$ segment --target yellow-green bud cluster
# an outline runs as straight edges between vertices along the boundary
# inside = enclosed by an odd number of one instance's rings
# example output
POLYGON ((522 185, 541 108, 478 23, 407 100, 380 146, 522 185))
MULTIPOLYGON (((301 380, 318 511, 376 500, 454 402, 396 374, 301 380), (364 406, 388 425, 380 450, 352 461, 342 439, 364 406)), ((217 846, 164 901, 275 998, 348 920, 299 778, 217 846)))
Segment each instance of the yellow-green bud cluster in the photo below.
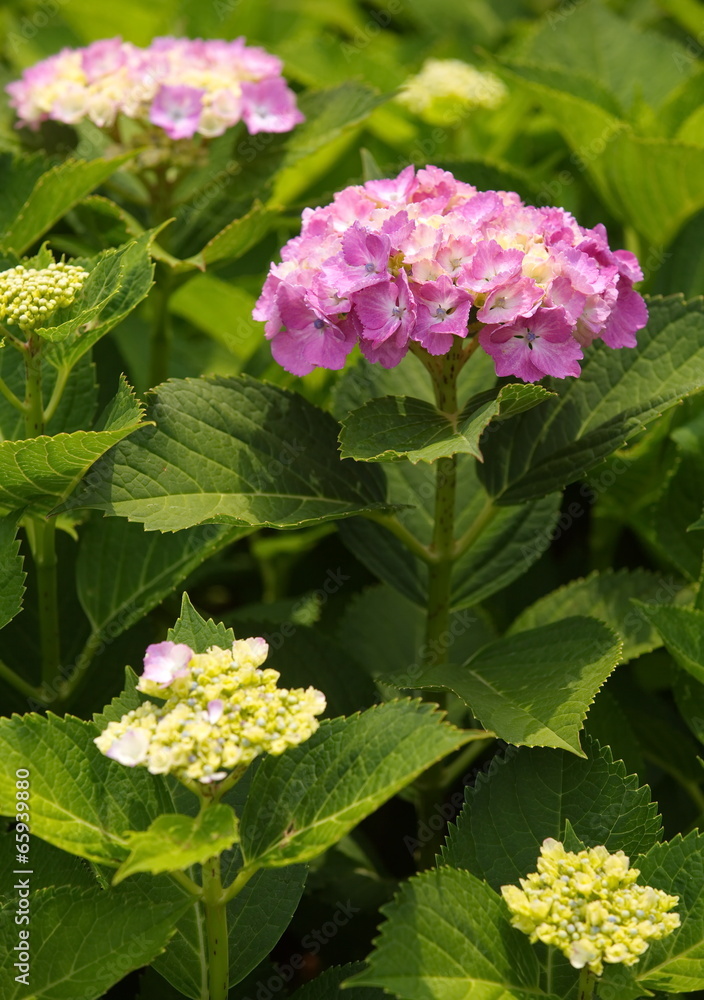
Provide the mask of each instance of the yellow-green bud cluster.
POLYGON ((61 261, 50 263, 46 268, 34 269, 19 265, 0 273, 0 321, 5 320, 26 332, 47 325, 47 320, 56 309, 70 305, 80 290, 88 274, 84 268, 61 261))
POLYGON ((504 100, 508 93, 502 81, 492 73, 479 71, 475 67, 456 59, 428 59, 419 73, 406 81, 397 99, 414 113, 432 124, 456 124, 457 116, 477 108, 496 109, 504 100))
POLYGON ((635 885, 640 870, 629 867, 629 858, 621 851, 611 854, 603 845, 575 853, 566 851, 561 843, 549 837, 543 843, 537 865, 538 871, 520 880, 522 889, 514 885, 502 886, 501 892, 512 914, 511 924, 530 936, 531 943, 539 941, 560 949, 575 968, 587 967, 598 976, 603 973, 603 962, 633 965, 647 949, 650 941, 665 937, 680 925, 679 915, 670 912, 680 899, 650 886, 635 885))
POLYGON ((161 706, 148 701, 108 726, 94 741, 102 753, 129 766, 143 765, 153 774, 173 773, 182 780, 207 784, 225 778, 228 771, 245 766, 262 753, 277 755, 309 738, 318 728, 317 716, 325 710, 325 696, 315 688, 289 690, 275 687, 280 674, 272 669, 257 669, 269 653, 267 645, 261 638, 235 641, 231 649, 212 647, 205 653, 188 655, 188 647, 166 643, 160 645, 186 651, 185 666, 164 684, 142 676, 138 686, 141 691, 167 700, 161 706))

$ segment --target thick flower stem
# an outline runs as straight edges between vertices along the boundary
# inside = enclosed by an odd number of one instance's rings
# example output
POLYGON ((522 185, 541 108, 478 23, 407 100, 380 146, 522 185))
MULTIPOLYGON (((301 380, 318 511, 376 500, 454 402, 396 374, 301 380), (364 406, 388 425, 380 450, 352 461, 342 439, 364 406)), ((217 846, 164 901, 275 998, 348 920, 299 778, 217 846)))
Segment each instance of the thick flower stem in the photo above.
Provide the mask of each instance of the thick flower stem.
POLYGON ((585 966, 580 973, 578 988, 578 996, 577 1000, 595 1000, 597 995, 596 993, 597 977, 585 966))
MULTIPOLYGON (((58 675, 60 664, 60 635, 58 610, 57 565, 55 542, 56 523, 41 516, 30 516, 27 521, 27 532, 36 570, 41 654, 41 674, 43 683, 50 684, 58 675)), ((45 427, 45 417, 42 393, 42 378, 41 339, 30 334, 24 348, 25 372, 25 437, 31 438, 43 435, 45 427)))
POLYGON ((203 866, 203 903, 205 914, 208 954, 208 968, 209 1000, 227 1000, 229 984, 229 964, 227 906, 224 898, 220 870, 220 855, 206 862, 203 866))

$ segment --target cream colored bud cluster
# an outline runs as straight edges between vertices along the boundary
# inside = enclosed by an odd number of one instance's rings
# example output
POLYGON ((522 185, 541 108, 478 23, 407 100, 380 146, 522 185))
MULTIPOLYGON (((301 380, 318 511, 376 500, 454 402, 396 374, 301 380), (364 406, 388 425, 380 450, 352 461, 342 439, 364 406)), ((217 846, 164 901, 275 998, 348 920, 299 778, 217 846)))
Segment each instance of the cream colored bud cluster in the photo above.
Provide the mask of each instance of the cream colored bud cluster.
POLYGON ((433 123, 442 124, 444 117, 456 115, 457 111, 481 108, 496 109, 507 97, 507 89, 501 80, 490 72, 483 72, 458 59, 429 59, 424 64, 419 73, 406 81, 398 96, 397 100, 413 112, 433 123))
POLYGON ((327 706, 323 694, 312 687, 305 690, 276 688, 279 673, 272 669, 257 669, 267 656, 268 646, 263 639, 236 640, 231 649, 212 647, 204 654, 195 654, 186 646, 167 642, 149 648, 145 661, 146 668, 138 686, 141 691, 167 700, 161 706, 148 701, 110 725, 94 740, 101 752, 127 766, 143 765, 153 774, 172 773, 186 782, 196 781, 206 784, 224 779, 230 770, 247 765, 262 753, 277 755, 309 738, 319 726, 317 717, 327 706))
POLYGON ((640 870, 629 867, 629 858, 621 851, 611 854, 603 845, 576 853, 566 851, 561 843, 549 838, 544 841, 537 864, 538 871, 520 880, 522 888, 512 885, 502 886, 501 892, 512 914, 512 925, 530 936, 532 944, 538 940, 561 950, 576 969, 587 967, 598 976, 603 973, 603 963, 635 964, 648 947, 650 942, 667 936, 680 925, 679 915, 670 912, 680 899, 655 888, 635 884, 640 870))
POLYGON ((61 261, 50 263, 46 268, 34 269, 19 265, 0 273, 0 320, 4 320, 24 331, 28 331, 45 326, 50 317, 58 308, 70 305, 82 287, 88 273, 84 268, 61 261))

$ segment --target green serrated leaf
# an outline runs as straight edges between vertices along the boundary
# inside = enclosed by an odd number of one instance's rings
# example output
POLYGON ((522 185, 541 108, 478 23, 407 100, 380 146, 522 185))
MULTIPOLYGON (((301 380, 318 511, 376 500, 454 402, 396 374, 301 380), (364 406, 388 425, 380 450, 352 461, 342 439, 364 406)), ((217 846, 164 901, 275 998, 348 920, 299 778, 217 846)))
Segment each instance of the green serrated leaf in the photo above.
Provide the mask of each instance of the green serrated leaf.
POLYGON ((0 232, 0 246, 21 255, 35 243, 59 219, 90 192, 101 184, 121 166, 136 155, 136 151, 129 151, 109 160, 99 159, 85 161, 68 159, 38 176, 29 191, 26 178, 22 177, 23 168, 21 162, 13 162, 10 157, 6 157, 3 164, 3 189, 15 203, 16 208, 11 218, 2 217, 3 228, 0 232))
POLYGON ((563 837, 568 819, 575 834, 588 846, 605 845, 611 852, 622 850, 630 856, 649 850, 660 838, 662 831, 661 821, 647 787, 639 787, 637 776, 627 776, 623 762, 613 762, 610 751, 585 737, 584 744, 590 757, 581 759, 565 751, 510 749, 503 756, 495 757, 486 773, 479 776, 475 787, 466 789, 466 803, 455 825, 451 829, 441 857, 444 863, 468 870, 498 891, 503 884, 510 884, 534 870, 542 842, 547 836, 559 840, 563 837))
POLYGON ((50 713, 45 717, 32 714, 0 719, 0 814, 15 817, 15 773, 18 768, 28 768, 31 773, 31 821, 33 834, 62 849, 102 864, 117 865, 128 853, 123 834, 130 829, 143 829, 162 811, 169 800, 161 782, 142 768, 128 769, 110 760, 99 752, 92 741, 99 731, 95 724, 67 716, 62 719, 50 713))
POLYGON ((340 438, 342 457, 366 461, 395 461, 404 457, 415 463, 420 461, 431 462, 463 452, 482 460, 479 438, 492 419, 503 419, 529 409, 548 398, 550 393, 541 386, 510 384, 497 389, 492 389, 471 398, 456 419, 442 412, 427 401, 406 396, 391 396, 370 400, 361 408, 352 412, 342 423, 340 438))
POLYGON ((634 605, 659 632, 666 647, 678 664, 700 682, 704 684, 704 612, 693 608, 682 608, 669 605, 646 605, 634 600, 634 605))
MULTIPOLYGON (((71 370, 59 404, 45 426, 45 433, 52 435, 64 432, 69 433, 92 426, 98 400, 95 367, 87 354, 71 370)), ((24 359, 18 351, 0 350, 0 376, 19 399, 23 399, 25 394, 25 376, 24 359)), ((25 417, 4 397, 0 396, 0 440, 17 440, 25 437, 25 417)), ((42 369, 42 393, 45 410, 48 405, 58 377, 66 374, 47 364, 42 369)))
POLYGON ((131 832, 126 837, 130 853, 117 870, 113 879, 113 886, 139 871, 155 874, 177 870, 182 871, 194 864, 200 864, 232 847, 238 837, 237 820, 232 807, 222 804, 215 804, 202 811, 195 818, 178 814, 162 814, 145 831, 131 832))
POLYGON ((255 202, 249 212, 241 218, 232 221, 206 244, 201 251, 188 261, 203 270, 207 267, 224 260, 234 260, 239 258, 268 234, 276 225, 281 214, 277 211, 265 208, 261 203, 255 202))
POLYGON ((17 953, 13 949, 18 942, 18 928, 13 921, 17 902, 8 905, 0 916, 3 942, 0 974, 5 984, 4 1000, 26 1000, 30 997, 45 1000, 95 1000, 131 971, 151 962, 165 948, 179 918, 193 903, 183 891, 167 902, 156 902, 148 908, 141 905, 140 895, 129 886, 105 892, 97 887, 87 890, 65 887, 53 889, 38 888, 32 892, 30 954, 30 974, 25 982, 16 980, 17 970, 13 966, 17 953))
POLYGON ((176 588, 195 569, 209 557, 248 533, 249 529, 217 525, 198 526, 169 536, 154 532, 146 534, 141 525, 131 523, 125 519, 94 519, 81 531, 76 570, 76 583, 79 599, 96 635, 107 634, 114 638, 142 618, 176 588))
POLYGON ((547 494, 575 480, 624 443, 646 424, 680 399, 699 389, 704 381, 704 302, 698 299, 686 304, 679 296, 650 300, 650 323, 639 335, 639 346, 633 350, 612 351, 604 345, 590 345, 579 379, 547 382, 560 398, 547 400, 538 410, 522 414, 504 427, 498 427, 487 442, 481 441, 485 460, 478 473, 488 493, 499 505, 517 503, 547 494))
POLYGON ((142 409, 127 383, 121 378, 118 392, 92 431, 76 431, 70 434, 45 435, 20 441, 0 441, 0 507, 8 510, 30 506, 44 512, 56 505, 70 493, 96 460, 114 445, 143 425, 142 409))
POLYGON ((676 909, 682 919, 680 928, 664 939, 652 943, 635 968, 637 981, 647 987, 662 990, 669 994, 683 994, 704 989, 704 837, 696 830, 684 838, 678 836, 668 843, 656 845, 633 863, 641 871, 639 881, 679 897, 679 903, 676 909))
POLYGON ((556 1000, 553 994, 546 993, 539 986, 540 969, 535 950, 524 934, 511 928, 506 907, 495 892, 468 872, 442 868, 415 877, 404 884, 394 902, 382 909, 386 919, 366 970, 350 979, 350 985, 378 987, 407 1000, 530 1000, 556 1000))
POLYGON ((415 685, 422 688, 450 688, 470 706, 475 717, 510 744, 561 748, 584 756, 578 738, 591 701, 620 659, 621 644, 614 632, 602 623, 588 617, 573 617, 497 640, 479 651, 463 666, 444 664, 425 671, 415 685))
POLYGON ((662 600, 663 595, 671 596, 668 582, 656 574, 643 569, 628 570, 624 569, 617 571, 595 572, 586 578, 574 581, 545 596, 524 610, 511 625, 508 635, 559 621, 571 615, 587 615, 599 619, 619 634, 623 642, 622 658, 624 662, 656 649, 662 644, 659 634, 646 618, 631 602, 631 598, 654 602, 662 600))
POLYGON ((0 519, 0 628, 4 628, 21 610, 25 589, 24 582, 27 576, 23 568, 24 560, 20 552, 20 541, 16 538, 21 512, 0 519))
POLYGON ((191 603, 188 595, 184 592, 182 596, 180 615, 173 628, 169 629, 167 636, 169 641, 187 644, 195 653, 205 653, 210 646, 217 646, 221 648, 231 647, 235 639, 234 631, 221 623, 216 623, 211 619, 205 620, 200 616, 191 603))
POLYGON ((135 307, 147 294, 152 285, 153 267, 150 257, 150 249, 155 231, 150 231, 121 247, 107 250, 97 257, 86 260, 77 260, 89 273, 78 295, 71 305, 56 311, 51 317, 51 326, 37 329, 37 334, 54 345, 47 355, 48 362, 58 368, 71 369, 76 361, 135 307))
POLYGON ((382 1000, 387 995, 382 990, 372 987, 353 987, 351 992, 347 989, 341 989, 352 976, 363 971, 364 965, 359 961, 342 966, 335 966, 326 970, 311 981, 298 988, 291 996, 291 1000, 343 1000, 348 997, 352 1000, 382 1000))
POLYGON ((161 385, 148 414, 157 424, 112 451, 93 471, 94 485, 87 485, 66 505, 66 509, 88 506, 144 523, 148 530, 176 530, 204 523, 215 523, 292 528, 385 507, 383 481, 378 470, 338 459, 336 422, 295 393, 242 376, 176 380, 161 385))
POLYGON ((427 704, 406 700, 386 703, 346 719, 323 721, 315 734, 300 747, 293 748, 280 757, 265 757, 254 778, 241 821, 241 845, 246 865, 257 867, 285 865, 313 858, 338 841, 348 831, 437 760, 470 741, 485 736, 484 732, 458 730, 442 721, 442 714, 427 704))

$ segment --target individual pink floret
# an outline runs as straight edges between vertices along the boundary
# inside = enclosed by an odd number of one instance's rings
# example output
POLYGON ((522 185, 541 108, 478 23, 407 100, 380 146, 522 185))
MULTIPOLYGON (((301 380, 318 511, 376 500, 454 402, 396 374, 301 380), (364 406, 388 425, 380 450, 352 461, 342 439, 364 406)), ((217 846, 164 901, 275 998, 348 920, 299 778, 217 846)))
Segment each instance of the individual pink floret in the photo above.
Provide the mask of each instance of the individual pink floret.
POLYGON ((191 137, 197 132, 202 110, 205 91, 187 86, 174 86, 164 85, 158 91, 150 109, 150 121, 164 130, 171 139, 179 139, 191 137))
POLYGON ((192 649, 185 644, 168 641, 149 645, 144 656, 144 667, 142 678, 165 687, 172 683, 174 679, 185 676, 188 671, 188 665, 194 654, 192 649))
POLYGON ((625 250, 610 251, 604 226, 583 229, 565 209, 526 207, 515 192, 480 191, 434 165, 415 171, 409 165, 395 178, 374 180, 342 190, 328 206, 303 211, 302 231, 282 248, 283 263, 273 265, 253 315, 264 322, 275 359, 294 374, 303 375, 317 367, 340 368, 355 342, 368 360, 390 368, 399 363, 414 343, 434 355, 447 354, 456 338, 478 337, 479 344, 494 359, 497 376, 515 376, 530 383, 549 375, 558 378, 579 376, 583 349, 599 338, 612 348, 635 347, 635 333, 647 323, 647 306, 632 285, 643 277, 635 257, 625 250))

